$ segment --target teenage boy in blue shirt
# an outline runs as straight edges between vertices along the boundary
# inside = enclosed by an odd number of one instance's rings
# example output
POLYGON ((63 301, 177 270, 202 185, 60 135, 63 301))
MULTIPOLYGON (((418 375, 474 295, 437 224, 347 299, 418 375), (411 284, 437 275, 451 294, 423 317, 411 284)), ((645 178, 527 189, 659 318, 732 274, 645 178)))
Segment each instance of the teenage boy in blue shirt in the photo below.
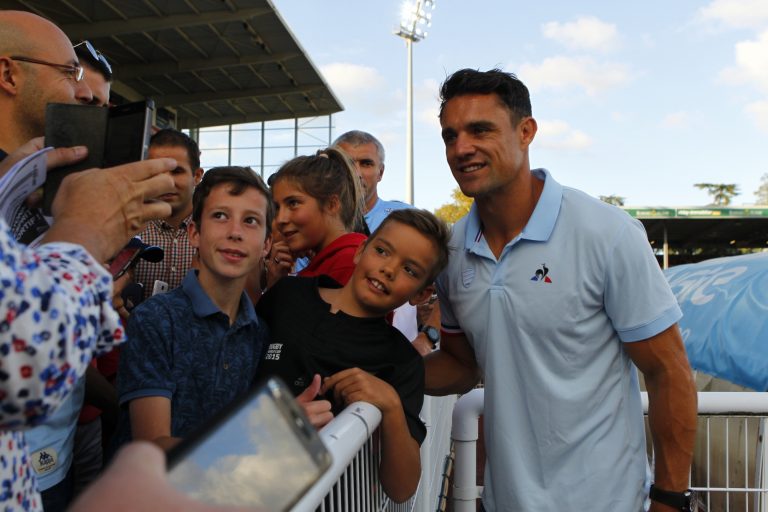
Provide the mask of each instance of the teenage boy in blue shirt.
POLYGON ((248 167, 221 167, 207 171, 194 192, 192 222, 189 226, 189 239, 199 256, 199 268, 188 272, 179 288, 150 298, 134 310, 127 325, 128 340, 122 351, 118 376, 119 400, 124 413, 118 440, 150 440, 167 449, 172 446, 250 387, 268 334, 266 325, 256 315, 253 305, 244 290, 247 277, 269 251, 273 207, 270 194, 262 179, 248 167))

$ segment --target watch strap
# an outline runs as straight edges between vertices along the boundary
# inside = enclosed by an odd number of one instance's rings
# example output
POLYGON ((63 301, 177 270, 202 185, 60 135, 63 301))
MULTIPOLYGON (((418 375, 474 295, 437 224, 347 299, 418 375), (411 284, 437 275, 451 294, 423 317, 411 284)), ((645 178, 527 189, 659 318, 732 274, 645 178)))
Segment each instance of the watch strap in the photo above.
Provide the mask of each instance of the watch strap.
POLYGON ((649 495, 650 499, 679 510, 688 512, 692 510, 692 500, 693 494, 690 488, 682 492, 667 491, 659 488, 654 485, 651 485, 649 495))

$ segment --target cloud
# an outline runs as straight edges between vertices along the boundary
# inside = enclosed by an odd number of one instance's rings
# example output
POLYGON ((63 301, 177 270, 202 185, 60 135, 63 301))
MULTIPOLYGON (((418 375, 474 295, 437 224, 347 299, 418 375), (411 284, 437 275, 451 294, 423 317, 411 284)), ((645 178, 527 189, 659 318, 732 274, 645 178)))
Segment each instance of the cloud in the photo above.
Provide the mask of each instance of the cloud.
POLYGON ((582 131, 572 128, 567 122, 560 120, 555 120, 551 121, 539 121, 536 139, 541 147, 545 148, 563 150, 580 150, 585 149, 591 146, 593 141, 591 137, 582 131))
POLYGON ((555 56, 544 60, 541 64, 523 64, 520 68, 520 76, 532 90, 542 90, 546 89, 561 90, 576 87, 582 88, 589 96, 594 96, 606 90, 622 85, 630 80, 630 73, 626 65, 618 63, 600 63, 589 57, 580 57, 574 58, 562 56, 555 56))
POLYGON ((349 63, 338 62, 322 66, 321 71, 324 76, 333 90, 342 96, 350 94, 354 95, 369 91, 380 86, 383 81, 382 77, 378 71, 374 67, 365 66, 349 63))
POLYGON ((752 28, 763 27, 768 21, 768 3, 764 0, 714 0, 698 11, 698 18, 704 21, 712 21, 730 28, 752 28))
POLYGON ((677 128, 686 126, 688 124, 690 117, 688 113, 683 111, 679 111, 677 112, 671 113, 664 117, 661 123, 662 126, 666 128, 677 128))
POLYGON ((768 100, 761 100, 748 104, 745 108, 746 112, 753 120, 760 130, 768 133, 768 100))
POLYGON ((542 25, 542 32, 545 37, 556 41, 571 49, 607 51, 615 50, 619 45, 619 36, 615 25, 604 22, 594 16, 586 16, 567 23, 549 22, 542 25))
POLYGON ((762 91, 768 92, 768 30, 765 30, 754 39, 737 42, 734 48, 735 62, 733 66, 723 69, 719 74, 719 78, 722 82, 733 85, 752 85, 762 91))

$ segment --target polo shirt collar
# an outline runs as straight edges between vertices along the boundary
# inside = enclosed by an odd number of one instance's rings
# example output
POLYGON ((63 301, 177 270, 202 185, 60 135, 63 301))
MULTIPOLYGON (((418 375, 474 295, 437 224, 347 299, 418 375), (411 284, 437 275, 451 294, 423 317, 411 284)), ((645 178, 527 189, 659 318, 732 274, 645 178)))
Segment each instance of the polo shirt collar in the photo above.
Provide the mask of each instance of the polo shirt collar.
MULTIPOLYGON (((200 285, 197 273, 193 268, 185 276, 181 285, 183 291, 190 300, 194 314, 199 317, 203 318, 221 312, 220 308, 214 304, 210 298, 200 285)), ((245 291, 241 296, 237 317, 232 325, 257 322, 257 317, 253 306, 245 291)))
POLYGON ((521 233, 521 238, 536 241, 546 241, 550 236, 555 226, 559 213, 561 205, 563 193, 563 187, 551 177, 550 173, 545 169, 533 169, 532 174, 537 178, 544 181, 544 187, 534 210, 528 222, 521 233))
MULTIPOLYGON (((531 170, 534 177, 544 181, 544 187, 532 214, 519 238, 537 241, 546 241, 552 233, 559 213, 562 200, 563 186, 553 179, 545 168, 531 170)), ((483 229, 482 223, 474 201, 467 216, 465 236, 465 249, 469 251, 482 239, 483 229)))

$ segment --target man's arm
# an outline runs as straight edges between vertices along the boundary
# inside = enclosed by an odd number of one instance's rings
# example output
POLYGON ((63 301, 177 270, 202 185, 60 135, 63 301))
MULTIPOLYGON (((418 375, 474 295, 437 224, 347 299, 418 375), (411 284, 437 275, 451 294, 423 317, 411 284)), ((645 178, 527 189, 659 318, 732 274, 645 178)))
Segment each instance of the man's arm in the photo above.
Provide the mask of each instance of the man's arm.
POLYGON ((351 368, 337 373, 326 379, 322 387, 322 393, 332 389, 336 399, 348 405, 357 401, 365 401, 379 408, 382 414, 382 420, 380 425, 381 441, 380 481, 387 495, 394 501, 400 503, 406 501, 416 492, 421 473, 419 445, 411 435, 407 424, 403 407, 398 394, 393 387, 386 382, 358 368, 351 368))
POLYGON ((429 395, 442 396, 450 394, 467 392, 479 382, 480 376, 480 371, 475 358, 475 353, 464 334, 450 334, 442 333, 440 344, 440 349, 433 352, 424 358, 425 366, 425 393, 429 395))
MULTIPOLYGON (((649 400, 649 423, 652 436, 655 455, 655 485, 664 490, 680 492, 688 488, 688 478, 691 465, 697 422, 697 396, 692 374, 677 324, 644 341, 624 343, 623 346, 634 363, 644 374, 649 400)), ((652 502, 652 510, 664 510, 662 505, 652 502)))
POLYGON ((130 421, 133 440, 145 440, 153 442, 165 450, 169 449, 179 442, 181 438, 171 437, 171 403, 169 398, 157 396, 135 398, 129 402, 130 421))

